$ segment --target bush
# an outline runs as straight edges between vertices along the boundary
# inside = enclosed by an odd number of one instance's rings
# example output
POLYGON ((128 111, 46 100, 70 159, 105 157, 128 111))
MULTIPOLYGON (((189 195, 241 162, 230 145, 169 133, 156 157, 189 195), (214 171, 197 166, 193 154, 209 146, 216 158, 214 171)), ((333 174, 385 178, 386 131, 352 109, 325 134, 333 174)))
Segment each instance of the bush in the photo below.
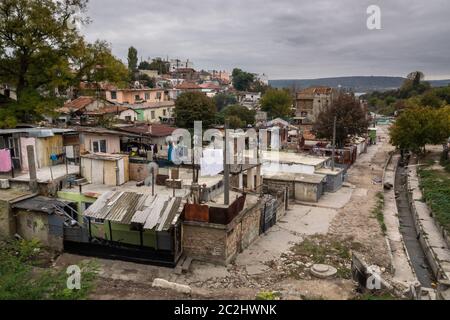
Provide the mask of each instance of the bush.
POLYGON ((95 266, 91 264, 80 265, 82 272, 82 285, 80 290, 69 290, 66 283, 68 276, 64 270, 60 270, 42 269, 35 266, 36 258, 43 249, 37 241, 23 241, 12 241, 0 243, 0 300, 68 300, 85 299, 93 286, 93 282, 95 278, 95 266))

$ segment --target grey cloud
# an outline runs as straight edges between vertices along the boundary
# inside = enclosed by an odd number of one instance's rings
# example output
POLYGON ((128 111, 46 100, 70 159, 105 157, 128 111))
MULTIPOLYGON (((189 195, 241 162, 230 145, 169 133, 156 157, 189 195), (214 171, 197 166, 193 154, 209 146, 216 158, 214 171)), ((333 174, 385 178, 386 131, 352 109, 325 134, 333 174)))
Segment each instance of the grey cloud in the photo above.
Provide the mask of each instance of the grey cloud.
POLYGON ((271 78, 307 78, 346 75, 406 75, 410 70, 420 69, 430 77, 450 77, 450 42, 447 37, 450 32, 450 0, 317 0, 313 1, 295 0, 270 1, 252 0, 187 0, 90 0, 88 14, 94 21, 82 30, 90 41, 100 38, 111 43, 115 54, 125 61, 128 47, 132 45, 136 47, 143 58, 161 56, 188 58, 192 60, 197 68, 220 68, 231 69, 237 66, 253 72, 266 73, 271 78), (366 27, 366 8, 372 4, 380 5, 382 15, 382 30, 369 31, 366 27))

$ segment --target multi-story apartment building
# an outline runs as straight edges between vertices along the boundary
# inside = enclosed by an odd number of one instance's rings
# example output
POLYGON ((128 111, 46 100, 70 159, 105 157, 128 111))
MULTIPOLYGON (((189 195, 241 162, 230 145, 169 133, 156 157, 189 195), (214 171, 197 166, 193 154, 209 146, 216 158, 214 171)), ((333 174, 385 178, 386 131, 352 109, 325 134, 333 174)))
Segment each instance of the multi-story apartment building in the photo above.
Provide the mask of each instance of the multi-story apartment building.
POLYGON ((336 99, 337 95, 337 90, 330 87, 311 87, 297 92, 296 97, 296 116, 301 118, 303 123, 312 123, 316 121, 318 116, 320 112, 327 108, 336 99))

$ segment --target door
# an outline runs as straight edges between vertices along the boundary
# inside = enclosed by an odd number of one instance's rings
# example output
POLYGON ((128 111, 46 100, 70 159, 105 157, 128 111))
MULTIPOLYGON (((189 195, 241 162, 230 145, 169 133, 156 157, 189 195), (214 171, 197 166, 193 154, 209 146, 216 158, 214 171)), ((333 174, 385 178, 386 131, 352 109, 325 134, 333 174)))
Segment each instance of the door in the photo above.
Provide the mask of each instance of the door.
POLYGON ((118 181, 117 185, 121 185, 125 183, 125 172, 124 163, 124 159, 121 159, 117 161, 118 169, 118 181))
POLYGON ((91 170, 92 178, 92 183, 95 184, 103 184, 104 182, 104 162, 100 160, 95 160, 93 159, 91 163, 92 165, 92 172, 91 170))

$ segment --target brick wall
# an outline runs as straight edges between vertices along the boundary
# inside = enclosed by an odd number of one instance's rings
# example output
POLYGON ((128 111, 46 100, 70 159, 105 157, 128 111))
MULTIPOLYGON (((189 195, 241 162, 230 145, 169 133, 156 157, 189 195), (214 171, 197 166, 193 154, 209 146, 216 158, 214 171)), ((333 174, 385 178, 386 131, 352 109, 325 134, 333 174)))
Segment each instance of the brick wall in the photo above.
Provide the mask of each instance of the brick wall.
POLYGON ((206 261, 225 265, 233 261, 237 254, 241 252, 246 248, 259 236, 261 211, 259 202, 248 208, 243 210, 232 222, 227 225, 221 225, 208 223, 185 221, 183 225, 183 238, 184 252, 189 256, 198 260, 206 261))
POLYGON ((142 181, 146 179, 149 175, 148 170, 148 166, 147 164, 137 163, 129 163, 129 172, 130 180, 133 181, 142 181))
POLYGON ((294 200, 295 196, 294 181, 286 181, 270 179, 264 178, 263 181, 264 185, 267 186, 267 192, 271 194, 276 194, 280 191, 284 191, 287 186, 289 189, 289 198, 294 200))

